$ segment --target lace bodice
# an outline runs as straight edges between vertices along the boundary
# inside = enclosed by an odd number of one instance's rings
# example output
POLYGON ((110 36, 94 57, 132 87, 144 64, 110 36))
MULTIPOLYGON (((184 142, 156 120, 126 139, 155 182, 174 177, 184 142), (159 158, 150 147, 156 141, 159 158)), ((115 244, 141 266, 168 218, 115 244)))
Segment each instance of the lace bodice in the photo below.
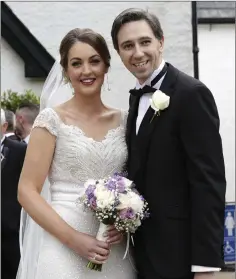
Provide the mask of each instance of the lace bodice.
POLYGON ((116 172, 122 171, 127 157, 127 150, 125 142, 125 128, 127 116, 126 112, 121 111, 121 119, 120 126, 114 129, 109 130, 103 141, 97 141, 91 138, 87 137, 79 127, 65 124, 54 110, 50 108, 46 108, 39 114, 34 123, 33 128, 38 127, 46 128, 52 135, 56 136, 56 143, 54 155, 49 174, 49 180, 51 184, 51 191, 78 191, 85 181, 90 178, 97 179, 103 178, 116 172), (70 189, 60 189, 61 185, 70 185, 70 189))

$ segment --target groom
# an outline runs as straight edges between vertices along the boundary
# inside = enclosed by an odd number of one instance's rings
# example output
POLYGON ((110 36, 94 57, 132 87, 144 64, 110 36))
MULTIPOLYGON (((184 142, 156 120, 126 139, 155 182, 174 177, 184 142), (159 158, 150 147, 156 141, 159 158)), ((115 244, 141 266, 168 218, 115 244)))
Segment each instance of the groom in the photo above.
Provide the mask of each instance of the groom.
POLYGON ((219 271, 222 264, 221 251, 223 240, 223 229, 226 183, 221 138, 219 132, 219 118, 216 105, 211 92, 203 83, 185 74, 163 60, 162 55, 164 44, 163 32, 158 19, 153 15, 143 10, 137 9, 128 9, 119 14, 113 24, 111 33, 114 46, 126 68, 137 78, 136 89, 130 90, 130 106, 127 124, 127 141, 129 153, 128 166, 129 178, 135 181, 138 190, 142 193, 149 204, 150 216, 143 224, 135 235, 134 244, 134 253, 139 279, 164 279, 168 278, 181 279, 199 278, 206 279, 214 278, 214 271, 219 271), (151 107, 150 98, 154 99, 151 107), (164 94, 154 91, 161 90, 164 94))

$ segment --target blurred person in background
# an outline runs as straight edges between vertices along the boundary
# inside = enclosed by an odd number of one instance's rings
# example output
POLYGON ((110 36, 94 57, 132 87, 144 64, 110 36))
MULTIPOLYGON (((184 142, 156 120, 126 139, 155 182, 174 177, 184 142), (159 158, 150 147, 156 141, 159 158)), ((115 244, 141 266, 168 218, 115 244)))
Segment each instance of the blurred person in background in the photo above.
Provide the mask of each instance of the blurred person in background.
POLYGON ((25 156, 27 145, 17 141, 9 139, 6 135, 8 124, 6 120, 5 112, 1 108, 1 237, 2 241, 1 258, 1 279, 15 279, 20 257, 19 242, 19 235, 20 215, 21 207, 17 199, 17 191, 18 183, 25 156))
POLYGON ((5 110, 5 115, 7 124, 8 124, 6 132, 6 137, 7 137, 13 140, 21 141, 21 139, 15 134, 15 130, 16 122, 15 115, 12 111, 8 110, 5 110))
POLYGON ((21 140, 27 144, 28 144, 29 139, 31 130, 34 122, 39 112, 39 107, 37 104, 29 103, 22 103, 18 108, 16 112, 16 127, 15 132, 17 136, 21 138, 21 140))

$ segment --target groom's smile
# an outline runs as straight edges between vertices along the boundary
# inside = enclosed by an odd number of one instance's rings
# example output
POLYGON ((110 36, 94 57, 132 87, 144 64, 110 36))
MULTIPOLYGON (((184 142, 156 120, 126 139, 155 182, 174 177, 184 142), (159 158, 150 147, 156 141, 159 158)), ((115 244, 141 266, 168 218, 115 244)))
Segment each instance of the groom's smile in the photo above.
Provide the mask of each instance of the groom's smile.
POLYGON ((133 65, 138 68, 143 68, 148 62, 148 60, 146 61, 134 64, 133 65))

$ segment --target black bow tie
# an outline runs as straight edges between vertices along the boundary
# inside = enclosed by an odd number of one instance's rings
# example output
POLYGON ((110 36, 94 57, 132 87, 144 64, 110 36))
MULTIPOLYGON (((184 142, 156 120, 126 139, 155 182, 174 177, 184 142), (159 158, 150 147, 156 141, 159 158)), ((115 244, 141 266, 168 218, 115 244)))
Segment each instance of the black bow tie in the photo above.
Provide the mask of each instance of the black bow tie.
POLYGON ((128 92, 131 92, 129 93, 135 96, 140 97, 144 94, 147 93, 154 93, 157 89, 154 88, 150 86, 146 85, 142 88, 138 89, 132 89, 128 92))
POLYGON ((168 68, 169 67, 165 64, 163 68, 159 74, 151 81, 151 86, 146 85, 142 88, 138 89, 132 89, 128 92, 131 92, 129 93, 135 96, 140 97, 144 94, 147 93, 153 93, 158 89, 153 88, 153 87, 166 73, 168 68))

